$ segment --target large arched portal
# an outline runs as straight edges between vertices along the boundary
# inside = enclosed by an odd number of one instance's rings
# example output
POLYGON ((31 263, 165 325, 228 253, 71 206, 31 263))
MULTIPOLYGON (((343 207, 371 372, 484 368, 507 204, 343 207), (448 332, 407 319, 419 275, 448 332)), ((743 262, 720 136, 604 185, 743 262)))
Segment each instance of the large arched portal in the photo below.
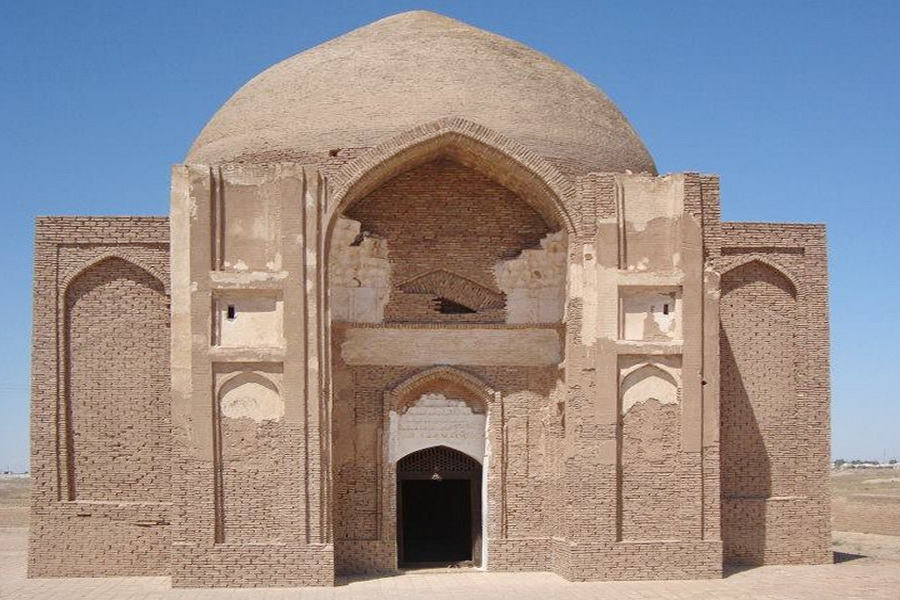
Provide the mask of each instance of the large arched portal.
POLYGON ((477 565, 481 563, 481 496, 482 468, 480 463, 464 453, 446 446, 434 446, 411 453, 397 462, 397 541, 399 565, 403 567, 446 565, 469 561, 477 565))
MULTIPOLYGON (((399 567, 469 561, 485 568, 492 559, 489 539, 500 539, 501 460, 507 447, 489 439, 489 421, 503 427, 500 394, 535 390, 536 399, 555 383, 562 357, 562 334, 569 235, 573 232, 564 204, 534 169, 473 138, 447 134, 385 156, 364 171, 351 171, 329 200, 326 295, 329 319, 332 415, 333 516, 336 572, 345 574, 392 571, 399 567), (399 463, 407 457, 438 447, 467 458, 469 467, 449 479, 439 472, 414 473, 399 463)), ((540 459, 516 446, 517 460, 529 461, 530 472, 541 472, 540 459)), ((533 423, 527 435, 513 444, 535 445, 538 435, 533 423)))

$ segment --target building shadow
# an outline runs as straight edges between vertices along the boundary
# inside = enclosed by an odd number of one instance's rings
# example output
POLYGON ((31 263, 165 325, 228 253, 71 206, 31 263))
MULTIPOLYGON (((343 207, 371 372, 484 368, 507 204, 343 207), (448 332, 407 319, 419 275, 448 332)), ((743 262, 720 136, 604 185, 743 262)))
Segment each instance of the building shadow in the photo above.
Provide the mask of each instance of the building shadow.
POLYGON ((750 571, 761 567, 761 565, 757 565, 734 563, 724 563, 723 565, 722 578, 724 579, 750 571))
POLYGON ((833 553, 833 564, 839 564, 849 562, 865 558, 869 558, 865 555, 845 552, 835 551, 833 553))
POLYGON ((721 384, 720 431, 723 559, 728 567, 742 570, 763 564, 766 546, 766 500, 771 494, 771 467, 762 432, 727 332, 723 327, 720 331, 721 384))
POLYGON ((340 575, 335 577, 335 586, 338 587, 350 585, 356 583, 360 583, 368 581, 398 577, 402 575, 403 571, 387 571, 377 573, 340 575))

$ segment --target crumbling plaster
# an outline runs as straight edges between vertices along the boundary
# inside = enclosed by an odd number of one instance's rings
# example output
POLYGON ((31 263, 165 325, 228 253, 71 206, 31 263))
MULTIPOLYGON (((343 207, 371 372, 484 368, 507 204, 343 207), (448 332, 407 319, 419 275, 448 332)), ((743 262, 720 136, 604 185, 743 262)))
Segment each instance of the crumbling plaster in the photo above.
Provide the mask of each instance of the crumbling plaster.
POLYGON ((413 452, 434 446, 442 445, 458 450, 484 464, 486 413, 475 413, 466 401, 445 397, 442 393, 425 393, 402 413, 391 411, 388 416, 388 462, 395 463, 403 457, 413 452))

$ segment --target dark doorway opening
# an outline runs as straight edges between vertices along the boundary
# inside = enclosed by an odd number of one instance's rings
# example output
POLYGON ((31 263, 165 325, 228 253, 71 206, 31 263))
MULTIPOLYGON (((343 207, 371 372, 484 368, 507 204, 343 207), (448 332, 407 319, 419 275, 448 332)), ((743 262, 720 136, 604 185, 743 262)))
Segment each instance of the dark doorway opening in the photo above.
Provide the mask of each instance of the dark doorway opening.
POLYGON ((470 483, 466 480, 435 481, 431 480, 407 480, 401 482, 403 512, 402 516, 404 536, 404 563, 432 563, 472 560, 471 529, 470 483))
POLYGON ((397 527, 399 563, 401 567, 446 566, 472 560, 473 566, 481 563, 481 464, 463 453, 440 445, 413 453, 398 461, 397 500, 398 514, 397 527))

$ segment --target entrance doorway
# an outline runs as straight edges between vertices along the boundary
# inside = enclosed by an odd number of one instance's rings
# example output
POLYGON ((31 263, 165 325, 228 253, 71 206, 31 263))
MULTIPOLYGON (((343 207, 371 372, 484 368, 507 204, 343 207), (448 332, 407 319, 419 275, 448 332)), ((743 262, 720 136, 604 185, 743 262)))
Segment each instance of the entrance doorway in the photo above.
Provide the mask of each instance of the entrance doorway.
POLYGON ((443 446, 436 446, 413 452, 397 462, 397 537, 399 566, 409 568, 450 565, 470 561, 477 566, 481 564, 481 488, 482 468, 478 461, 459 451, 443 446))

